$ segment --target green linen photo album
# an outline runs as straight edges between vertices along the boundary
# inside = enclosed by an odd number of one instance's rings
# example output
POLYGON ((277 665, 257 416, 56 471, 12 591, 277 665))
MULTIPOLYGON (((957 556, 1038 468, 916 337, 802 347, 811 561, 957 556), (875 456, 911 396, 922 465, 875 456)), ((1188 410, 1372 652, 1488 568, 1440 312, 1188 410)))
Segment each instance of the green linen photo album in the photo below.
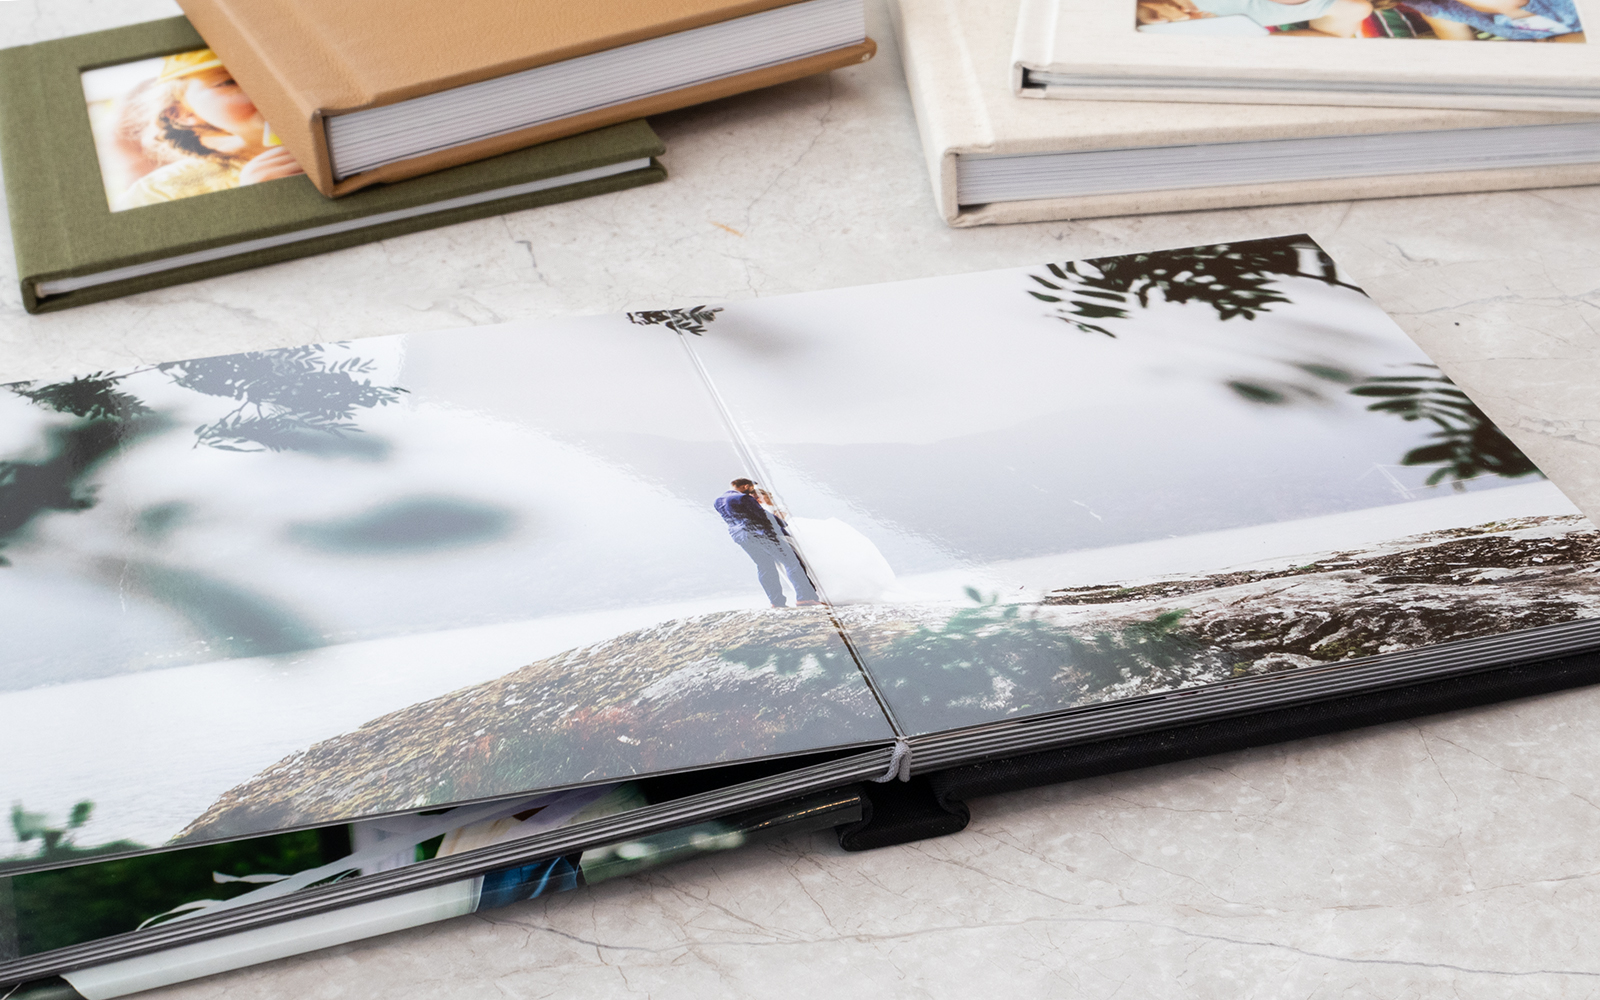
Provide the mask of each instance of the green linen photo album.
POLYGON ((34 313, 93 302, 511 211, 611 192, 662 180, 661 143, 643 120, 628 122, 367 190, 335 201, 319 193, 227 69, 185 19, 179 17, 0 51, 0 157, 24 307, 34 313))
POLYGON ((97 1000, 555 892, 772 835, 833 829, 848 851, 961 830, 981 795, 1600 681, 1600 534, 1526 453, 1361 290, 1350 268, 1304 236, 1286 236, 706 305, 524 322, 186 360, 0 385, 0 804, 0 997, 97 1000))

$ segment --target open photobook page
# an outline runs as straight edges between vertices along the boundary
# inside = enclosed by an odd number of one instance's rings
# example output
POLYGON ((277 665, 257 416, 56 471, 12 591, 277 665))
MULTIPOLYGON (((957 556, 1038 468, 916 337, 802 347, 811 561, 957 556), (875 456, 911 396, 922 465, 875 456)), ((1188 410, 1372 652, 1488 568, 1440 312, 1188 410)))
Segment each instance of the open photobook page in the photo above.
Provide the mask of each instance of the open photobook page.
POLYGON ((12 870, 73 864, 93 856, 246 836, 723 763, 890 741, 893 734, 824 607, 771 608, 712 501, 745 466, 676 336, 614 316, 252 353, 10 385, 0 391, 0 602, 6 642, 0 652, 0 801, 12 807, 0 847, 12 870), (803 672, 763 670, 744 649, 801 640, 822 666, 803 672))
MULTIPOLYGON (((1596 531, 1535 466, 1307 237, 1285 237, 705 306, 268 351, 11 385, 0 392, 0 609, 8 641, 0 655, 0 800, 16 803, 0 853, 13 873, 132 853, 505 799, 754 762, 774 785, 703 776, 694 811, 649 813, 664 823, 944 767, 1542 659, 1600 646, 1596 531)), ((430 863, 429 885, 600 842, 528 839, 528 852, 430 863)))
POLYGON ((788 531, 902 731, 914 736, 1217 684, 1219 694, 1267 691, 1276 678, 1467 640, 1571 623, 1600 616, 1599 540, 1592 525, 1313 241, 1299 236, 730 303, 689 340, 761 466, 788 531))

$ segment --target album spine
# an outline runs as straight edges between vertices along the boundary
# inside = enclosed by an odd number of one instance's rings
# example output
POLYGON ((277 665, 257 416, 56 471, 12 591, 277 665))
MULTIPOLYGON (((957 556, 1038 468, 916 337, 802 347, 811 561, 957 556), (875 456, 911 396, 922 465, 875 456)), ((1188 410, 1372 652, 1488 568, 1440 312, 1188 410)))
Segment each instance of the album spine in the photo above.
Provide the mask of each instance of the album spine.
POLYGON ((47 140, 52 134, 52 123, 40 118, 46 105, 36 45, 0 50, 0 158, 22 302, 30 313, 38 308, 32 279, 42 271, 72 256, 71 232, 67 226, 58 171, 50 170, 49 157, 55 145, 47 140))
POLYGON ((1057 21, 1060 7, 1059 0, 1022 0, 1017 22, 1009 71, 1013 92, 1021 94, 1024 68, 1042 68, 1055 63, 1054 49, 1057 32, 1057 21))
POLYGON ((951 4, 957 0, 896 0, 893 6, 904 71, 936 205, 947 224, 954 224, 960 213, 956 188, 958 156, 963 150, 993 145, 993 137, 974 76, 974 69, 951 4))

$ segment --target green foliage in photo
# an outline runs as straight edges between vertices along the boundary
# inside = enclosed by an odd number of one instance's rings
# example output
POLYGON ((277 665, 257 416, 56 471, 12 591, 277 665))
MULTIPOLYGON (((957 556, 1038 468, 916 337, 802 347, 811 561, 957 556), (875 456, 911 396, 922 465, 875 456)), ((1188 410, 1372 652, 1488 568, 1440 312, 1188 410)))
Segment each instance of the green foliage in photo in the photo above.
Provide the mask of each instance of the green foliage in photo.
POLYGON ((1178 628, 1187 611, 1177 608, 1115 630, 1081 636, 1018 604, 999 604, 997 595, 984 596, 970 586, 965 590, 973 606, 959 609, 942 622, 905 634, 867 656, 870 669, 883 685, 896 693, 895 703, 902 722, 915 731, 931 731, 963 723, 977 706, 1003 700, 1008 713, 1047 710, 1070 705, 1120 682, 1180 666, 1200 648, 1178 628))

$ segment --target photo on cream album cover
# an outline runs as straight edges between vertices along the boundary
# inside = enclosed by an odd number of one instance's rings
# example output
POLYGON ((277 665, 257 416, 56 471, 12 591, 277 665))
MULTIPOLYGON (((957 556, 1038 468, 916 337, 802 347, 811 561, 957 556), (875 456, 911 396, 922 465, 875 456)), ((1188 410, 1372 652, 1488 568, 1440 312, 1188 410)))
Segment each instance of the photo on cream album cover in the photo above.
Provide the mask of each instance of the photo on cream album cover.
POLYGON ((1575 0, 1135 0, 1136 22, 1140 32, 1200 36, 1318 37, 1584 43, 1584 29, 1575 0))

